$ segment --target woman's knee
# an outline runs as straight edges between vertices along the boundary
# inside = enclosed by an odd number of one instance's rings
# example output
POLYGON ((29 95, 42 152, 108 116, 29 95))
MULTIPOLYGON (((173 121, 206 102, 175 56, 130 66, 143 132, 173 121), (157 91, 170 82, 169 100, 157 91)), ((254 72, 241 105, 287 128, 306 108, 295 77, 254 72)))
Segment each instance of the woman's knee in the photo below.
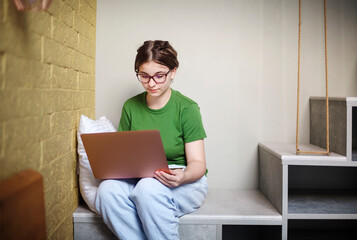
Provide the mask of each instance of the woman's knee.
POLYGON ((140 201, 145 203, 146 201, 149 205, 149 201, 166 196, 166 197, 170 197, 171 193, 168 187, 167 187, 154 178, 142 178, 137 184, 133 190, 130 194, 130 199, 131 199, 135 202, 140 201))
POLYGON ((97 190, 96 199, 100 201, 104 201, 110 197, 110 196, 114 194, 114 190, 115 180, 104 180, 99 186, 97 190))
POLYGON ((99 186, 97 190, 97 194, 96 199, 101 201, 104 202, 123 197, 128 196, 130 189, 134 184, 129 181, 123 180, 104 180, 99 186))

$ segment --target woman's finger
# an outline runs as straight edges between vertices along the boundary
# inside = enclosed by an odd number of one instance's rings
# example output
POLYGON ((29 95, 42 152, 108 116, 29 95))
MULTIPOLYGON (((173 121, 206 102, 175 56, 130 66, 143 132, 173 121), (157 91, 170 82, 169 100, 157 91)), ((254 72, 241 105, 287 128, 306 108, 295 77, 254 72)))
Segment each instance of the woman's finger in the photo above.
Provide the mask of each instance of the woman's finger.
POLYGON ((171 187, 171 186, 170 182, 161 175, 160 172, 156 171, 158 172, 155 172, 155 178, 161 182, 163 184, 167 186, 171 187))
POLYGON ((163 171, 159 171, 160 175, 164 178, 169 181, 175 181, 176 177, 175 175, 171 174, 169 174, 163 171))

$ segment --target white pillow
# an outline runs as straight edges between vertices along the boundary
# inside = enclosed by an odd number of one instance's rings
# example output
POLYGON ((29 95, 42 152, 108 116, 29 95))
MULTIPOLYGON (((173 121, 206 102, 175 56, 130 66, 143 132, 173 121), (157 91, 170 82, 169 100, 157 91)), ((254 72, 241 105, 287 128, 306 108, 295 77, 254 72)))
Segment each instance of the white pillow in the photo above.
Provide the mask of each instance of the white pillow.
POLYGON ((79 181, 80 191, 82 196, 84 200, 92 211, 97 212, 95 208, 95 202, 97 189, 101 181, 94 178, 88 159, 87 155, 84 148, 82 140, 80 136, 83 133, 113 132, 117 131, 116 130, 110 120, 103 116, 97 120, 91 119, 81 114, 77 134, 78 145, 79 165, 79 181))

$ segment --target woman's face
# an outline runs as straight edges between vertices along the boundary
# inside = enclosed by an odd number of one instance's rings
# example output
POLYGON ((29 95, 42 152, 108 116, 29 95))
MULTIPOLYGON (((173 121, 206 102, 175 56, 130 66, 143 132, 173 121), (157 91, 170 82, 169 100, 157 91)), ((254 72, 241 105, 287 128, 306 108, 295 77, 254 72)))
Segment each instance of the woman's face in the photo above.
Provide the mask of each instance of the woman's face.
POLYGON ((153 61, 148 61, 150 62, 143 63, 139 68, 139 73, 140 75, 144 75, 146 78, 152 76, 150 77, 157 75, 163 75, 167 74, 165 83, 157 83, 152 79, 154 78, 150 78, 149 82, 145 83, 141 83, 146 91, 150 97, 159 97, 169 93, 171 82, 174 77, 176 73, 176 68, 172 70, 169 72, 170 69, 166 66, 160 64, 153 61))

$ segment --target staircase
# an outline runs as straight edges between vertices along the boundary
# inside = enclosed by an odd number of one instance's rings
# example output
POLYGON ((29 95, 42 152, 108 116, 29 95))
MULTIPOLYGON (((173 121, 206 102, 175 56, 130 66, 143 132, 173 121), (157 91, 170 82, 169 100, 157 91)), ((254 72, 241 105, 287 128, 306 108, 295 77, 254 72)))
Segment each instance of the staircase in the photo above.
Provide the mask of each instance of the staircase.
MULTIPOLYGON (((282 239, 357 239, 357 183, 357 160, 355 155, 357 148, 357 98, 333 98, 329 100, 330 118, 330 155, 296 155, 295 143, 259 143, 259 165, 260 187, 262 192, 282 214, 282 239)), ((325 99, 312 97, 310 101, 310 144, 301 144, 300 149, 304 151, 324 151, 326 142, 325 133, 325 99)))

